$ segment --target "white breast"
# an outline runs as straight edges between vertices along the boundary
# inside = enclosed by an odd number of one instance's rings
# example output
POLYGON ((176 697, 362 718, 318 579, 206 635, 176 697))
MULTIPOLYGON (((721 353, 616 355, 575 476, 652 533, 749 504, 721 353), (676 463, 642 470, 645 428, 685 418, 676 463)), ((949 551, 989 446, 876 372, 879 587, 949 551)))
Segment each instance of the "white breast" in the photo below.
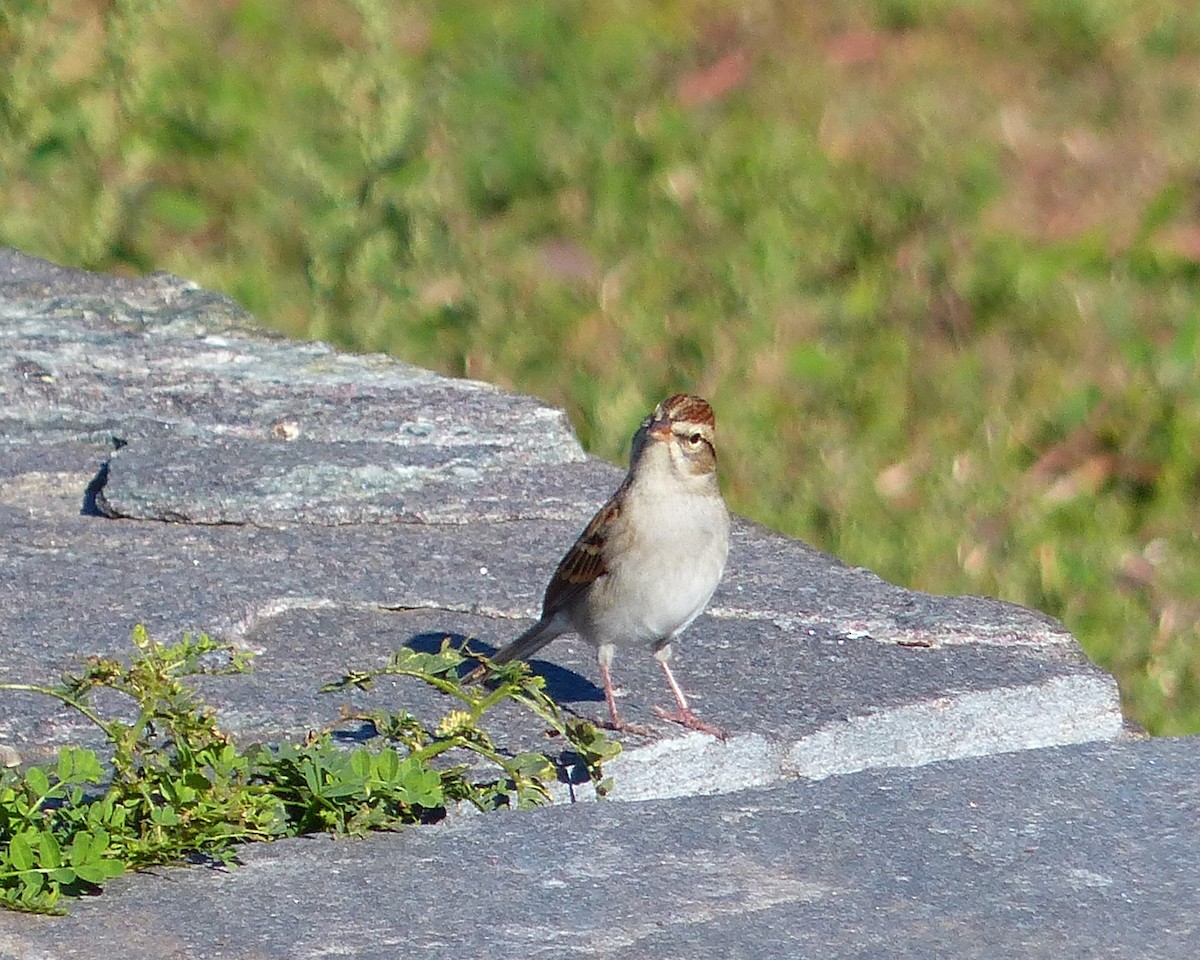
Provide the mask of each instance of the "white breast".
POLYGON ((627 524, 624 533, 637 529, 636 543, 623 536, 622 550, 616 550, 608 574, 593 595, 581 634, 594 643, 612 643, 619 646, 651 646, 677 636, 701 613, 721 579, 726 561, 729 521, 722 499, 673 484, 656 489, 653 485, 630 491, 625 506, 627 524))

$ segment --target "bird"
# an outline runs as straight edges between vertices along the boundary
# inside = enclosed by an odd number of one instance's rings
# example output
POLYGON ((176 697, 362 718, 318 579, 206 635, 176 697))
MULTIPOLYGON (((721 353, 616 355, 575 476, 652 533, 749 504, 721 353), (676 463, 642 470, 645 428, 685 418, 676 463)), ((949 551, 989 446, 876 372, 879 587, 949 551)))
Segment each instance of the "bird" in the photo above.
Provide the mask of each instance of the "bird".
MULTIPOLYGON (((495 665, 524 660, 564 633, 574 632, 595 647, 610 719, 607 728, 646 735, 646 729, 624 722, 617 707, 610 669, 617 648, 644 648, 652 650, 678 705, 674 712, 656 708, 657 716, 725 739, 725 733, 696 715, 669 665, 673 641, 701 614, 722 578, 728 554, 730 518, 718 485, 714 414, 710 403, 696 395, 676 394, 658 404, 633 435, 628 473, 610 499, 600 508, 559 563, 547 587, 538 621, 488 659, 495 665)), ((476 681, 489 671, 482 665, 464 679, 476 681)))

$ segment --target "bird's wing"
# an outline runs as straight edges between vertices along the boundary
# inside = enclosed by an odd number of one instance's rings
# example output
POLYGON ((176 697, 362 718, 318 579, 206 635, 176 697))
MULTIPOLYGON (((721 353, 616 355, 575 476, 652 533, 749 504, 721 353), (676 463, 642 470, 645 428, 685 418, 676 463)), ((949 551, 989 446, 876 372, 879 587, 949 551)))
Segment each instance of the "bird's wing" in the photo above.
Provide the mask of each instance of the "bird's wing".
POLYGON ((543 620, 547 620, 554 614, 567 608, 590 584, 609 573, 605 554, 612 526, 621 514, 620 496, 624 484, 595 515, 560 562, 547 588, 543 603, 543 620))
MULTIPOLYGON (((568 629, 569 619, 558 617, 591 583, 608 573, 604 554, 610 526, 620 516, 619 489, 592 519, 560 562, 546 590, 541 618, 522 634, 488 658, 497 665, 516 659, 526 659, 568 629)), ((482 678, 486 671, 481 666, 467 674, 463 681, 470 683, 482 678)))

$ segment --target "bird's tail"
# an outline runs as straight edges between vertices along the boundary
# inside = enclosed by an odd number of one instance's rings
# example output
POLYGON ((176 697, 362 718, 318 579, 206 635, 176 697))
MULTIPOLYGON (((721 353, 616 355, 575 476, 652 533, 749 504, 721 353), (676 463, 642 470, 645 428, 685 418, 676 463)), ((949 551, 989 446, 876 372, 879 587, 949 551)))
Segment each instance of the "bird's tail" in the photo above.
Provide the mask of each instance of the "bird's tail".
MULTIPOLYGON (((553 621, 540 620, 488 658, 492 664, 501 665, 514 660, 525 660, 560 635, 564 631, 553 621)), ((487 672, 486 668, 481 666, 466 675, 464 682, 469 683, 479 681, 487 672)))

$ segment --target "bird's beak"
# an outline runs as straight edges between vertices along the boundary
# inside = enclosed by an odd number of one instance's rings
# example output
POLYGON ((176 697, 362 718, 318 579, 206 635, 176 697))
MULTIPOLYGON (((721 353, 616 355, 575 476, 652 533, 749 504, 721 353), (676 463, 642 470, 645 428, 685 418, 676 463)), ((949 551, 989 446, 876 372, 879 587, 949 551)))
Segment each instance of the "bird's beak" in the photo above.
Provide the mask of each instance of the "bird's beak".
POLYGON ((649 435, 656 440, 664 441, 670 438, 672 431, 672 421, 666 417, 661 417, 651 421, 649 427, 649 435))

